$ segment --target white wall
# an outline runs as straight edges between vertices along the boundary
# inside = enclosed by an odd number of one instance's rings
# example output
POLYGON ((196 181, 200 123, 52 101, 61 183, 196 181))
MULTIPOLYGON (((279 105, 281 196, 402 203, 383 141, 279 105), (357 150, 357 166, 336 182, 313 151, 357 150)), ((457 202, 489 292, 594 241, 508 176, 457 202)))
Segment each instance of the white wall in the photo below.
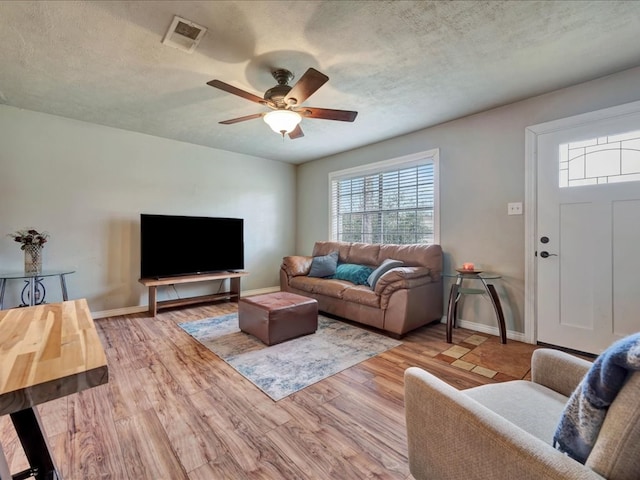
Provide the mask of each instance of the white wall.
MULTIPOLYGON (((139 213, 148 213, 234 217, 245 218, 245 268, 252 273, 242 279, 242 290, 249 290, 277 286, 280 259, 294 250, 295 186, 295 167, 288 164, 189 144, 0 105, 0 271, 22 271, 23 257, 18 244, 5 235, 27 226, 48 231, 52 235, 43 252, 45 269, 72 268, 77 272, 67 278, 70 298, 86 298, 93 312, 147 304, 146 291, 139 283, 139 213)), ((6 287, 5 308, 15 306, 20 282, 13 281, 6 287)), ((178 286, 180 297, 211 290, 214 285, 178 286)), ((47 282, 47 302, 60 301, 59 285, 47 282)), ((192 248, 215 248, 215 239, 200 238, 192 248)), ((175 298, 176 292, 167 287, 159 292, 159 298, 175 298)))
MULTIPOLYGON (((302 165, 298 169, 298 195, 297 254, 310 254, 314 241, 328 239, 328 172, 397 157, 434 148, 440 148, 441 243, 445 252, 445 270, 450 271, 469 260, 504 276, 497 288, 503 300, 508 330, 524 332, 524 216, 507 216, 507 202, 524 202, 525 192, 524 148, 525 130, 527 126, 640 99, 640 67, 627 71, 443 124, 407 135, 302 165)), ((489 300, 475 296, 466 298, 461 314, 462 319, 493 326, 497 324, 489 300)))

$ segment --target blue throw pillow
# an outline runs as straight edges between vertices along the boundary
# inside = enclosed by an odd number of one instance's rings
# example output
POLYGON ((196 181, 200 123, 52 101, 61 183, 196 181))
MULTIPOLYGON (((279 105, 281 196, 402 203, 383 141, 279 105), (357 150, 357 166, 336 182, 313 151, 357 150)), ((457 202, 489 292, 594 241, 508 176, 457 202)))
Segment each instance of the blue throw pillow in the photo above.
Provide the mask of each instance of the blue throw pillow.
POLYGON ((368 285, 367 280, 370 274, 373 272, 373 268, 363 265, 344 263, 346 264, 339 264, 333 277, 334 279, 345 280, 355 284, 356 285, 368 285))
POLYGON ((308 276, 321 278, 330 277, 335 274, 339 255, 337 250, 326 255, 313 257, 311 267, 308 276))
POLYGON ((385 259, 383 263, 372 272, 368 278, 368 283, 371 288, 374 289, 377 282, 382 275, 393 268, 399 267, 403 265, 403 262, 397 260, 389 259, 385 259))

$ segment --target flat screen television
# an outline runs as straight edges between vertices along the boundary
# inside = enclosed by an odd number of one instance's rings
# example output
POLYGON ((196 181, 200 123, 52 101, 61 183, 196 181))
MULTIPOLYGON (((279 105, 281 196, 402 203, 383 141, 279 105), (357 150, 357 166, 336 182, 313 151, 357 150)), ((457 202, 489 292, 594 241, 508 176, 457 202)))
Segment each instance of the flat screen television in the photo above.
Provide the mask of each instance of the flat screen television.
POLYGON ((141 278, 156 278, 209 273, 223 271, 242 270, 244 265, 243 219, 145 214, 140 215, 141 251, 141 278))

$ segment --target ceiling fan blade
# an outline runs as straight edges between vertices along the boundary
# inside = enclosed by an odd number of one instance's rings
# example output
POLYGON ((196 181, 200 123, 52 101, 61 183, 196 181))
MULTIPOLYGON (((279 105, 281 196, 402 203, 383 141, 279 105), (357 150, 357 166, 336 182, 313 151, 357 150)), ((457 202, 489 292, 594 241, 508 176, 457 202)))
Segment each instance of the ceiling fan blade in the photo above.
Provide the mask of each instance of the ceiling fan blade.
POLYGON ((298 111, 303 117, 321 119, 333 120, 349 122, 353 122, 359 112, 353 111, 339 110, 309 107, 304 107, 298 111))
POLYGON ((206 83, 213 87, 238 96, 257 103, 264 104, 268 103, 264 99, 253 94, 231 85, 223 82, 219 80, 213 80, 206 83))
POLYGON ((225 124, 225 125, 238 123, 244 121, 262 117, 266 114, 264 113, 256 113, 258 114, 254 114, 236 118, 218 122, 221 124, 225 124))
POLYGON ((304 137, 304 134, 299 124, 288 134, 291 140, 299 138, 304 137))
POLYGON ((330 79, 329 77, 318 71, 310 67, 293 87, 285 97, 284 100, 288 106, 293 101, 292 105, 300 105, 330 79))

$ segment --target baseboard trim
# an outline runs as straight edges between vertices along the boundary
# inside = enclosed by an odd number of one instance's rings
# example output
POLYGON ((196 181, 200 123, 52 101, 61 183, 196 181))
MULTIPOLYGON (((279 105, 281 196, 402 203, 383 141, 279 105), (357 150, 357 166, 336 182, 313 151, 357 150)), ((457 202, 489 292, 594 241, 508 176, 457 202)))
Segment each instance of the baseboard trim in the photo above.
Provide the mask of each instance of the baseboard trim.
MULTIPOLYGON (((97 319, 141 313, 148 312, 148 305, 141 305, 139 306, 134 306, 102 311, 91 312, 93 319, 97 319)), ((281 291, 279 286, 270 287, 243 291, 241 293, 242 296, 251 296, 281 291)))
MULTIPOLYGON (((500 336, 499 328, 496 326, 492 326, 478 323, 461 319, 456 320, 456 326, 467 329, 496 336, 500 336)), ((529 343, 524 333, 508 330, 506 333, 506 338, 525 343, 529 343)), ((441 323, 446 323, 446 316, 442 316, 441 323)))
POLYGON ((257 289, 245 291, 242 292, 242 296, 250 296, 264 294, 280 291, 280 287, 278 286, 274 286, 276 287, 268 287, 260 289, 257 289))
POLYGON ((99 319, 109 317, 121 316, 131 314, 146 312, 148 312, 149 308, 150 307, 142 305, 140 306, 125 307, 121 308, 94 312, 91 312, 93 319, 99 319))

